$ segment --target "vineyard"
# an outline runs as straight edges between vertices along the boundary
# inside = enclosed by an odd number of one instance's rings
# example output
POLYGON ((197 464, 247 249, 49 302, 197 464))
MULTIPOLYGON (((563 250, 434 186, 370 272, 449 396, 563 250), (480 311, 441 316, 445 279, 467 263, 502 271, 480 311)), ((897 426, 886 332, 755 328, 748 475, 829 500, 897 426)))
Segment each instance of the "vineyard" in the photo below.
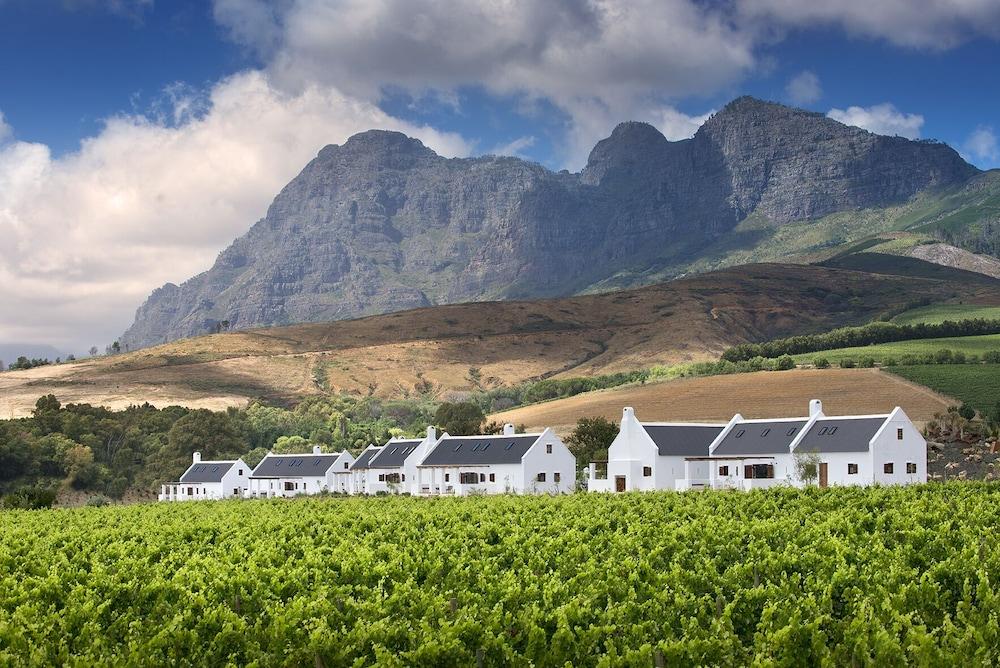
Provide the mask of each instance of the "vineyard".
POLYGON ((379 498, 321 498, 287 501, 243 501, 0 513, 0 665, 245 665, 543 665, 853 665, 996 665, 1000 660, 1000 550, 1000 484, 951 483, 918 487, 717 493, 443 499, 379 498))

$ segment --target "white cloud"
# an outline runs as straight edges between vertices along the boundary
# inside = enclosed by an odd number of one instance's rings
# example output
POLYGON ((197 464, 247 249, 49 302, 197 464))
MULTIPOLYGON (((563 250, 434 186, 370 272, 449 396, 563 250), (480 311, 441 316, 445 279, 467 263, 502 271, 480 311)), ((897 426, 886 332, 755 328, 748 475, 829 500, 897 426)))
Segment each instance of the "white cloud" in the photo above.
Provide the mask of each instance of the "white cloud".
POLYGON ((535 145, 537 139, 533 136, 523 136, 513 140, 508 143, 497 146, 487 152, 495 155, 499 155, 523 157, 523 151, 535 145))
POLYGON ((689 116, 671 107, 667 107, 653 112, 650 120, 664 135, 668 140, 675 141, 692 137, 698 129, 715 111, 711 110, 701 115, 689 116))
POLYGON ((919 139, 924 120, 923 115, 901 112, 892 103, 884 103, 868 107, 852 106, 844 110, 835 108, 830 110, 827 116, 844 124, 859 127, 881 135, 896 135, 912 139, 919 139))
POLYGON ((963 146, 964 151, 975 163, 988 167, 996 166, 1000 161, 1000 145, 998 145, 998 139, 992 127, 988 126, 978 126, 970 135, 963 146))
POLYGON ((13 133, 12 129, 5 119, 4 114, 0 110, 0 146, 4 143, 10 138, 12 137, 13 133))
POLYGON ((840 27, 851 35, 884 40, 899 46, 942 50, 954 47, 977 36, 1000 38, 1000 4, 994 0, 921 0, 917 4, 912 0, 826 0, 819 2, 796 0, 736 0, 737 12, 747 27, 756 24, 761 32, 796 28, 809 29, 826 26, 840 27))
POLYGON ((210 92, 207 112, 196 117, 183 115, 179 126, 136 115, 111 118, 99 135, 85 140, 77 153, 55 159, 45 145, 16 141, 0 146, 0 282, 0 312, 18 316, 0 320, 0 341, 32 341, 83 347, 106 344, 129 324, 132 314, 152 288, 168 281, 179 282, 208 268, 217 253, 263 214, 274 195, 327 143, 339 143, 352 134, 375 127, 397 129, 417 137, 443 155, 467 155, 471 146, 460 137, 396 120, 369 103, 348 97, 329 87, 311 86, 294 95, 278 91, 261 72, 246 72, 220 82, 210 92))
POLYGON ((806 105, 818 101, 822 95, 822 90, 818 76, 810 71, 803 71, 791 79, 787 83, 785 91, 788 98, 793 104, 800 105, 806 105))

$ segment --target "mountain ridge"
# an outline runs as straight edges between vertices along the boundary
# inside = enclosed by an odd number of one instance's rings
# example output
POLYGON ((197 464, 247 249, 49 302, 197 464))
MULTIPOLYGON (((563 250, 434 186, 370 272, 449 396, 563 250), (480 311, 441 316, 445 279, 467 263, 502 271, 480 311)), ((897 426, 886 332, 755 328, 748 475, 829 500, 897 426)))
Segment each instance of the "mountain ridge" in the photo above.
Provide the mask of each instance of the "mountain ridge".
POLYGON ((350 137, 343 145, 327 145, 275 198, 265 216, 220 254, 213 267, 180 285, 168 284, 154 290, 121 340, 129 350, 209 331, 225 320, 233 329, 341 319, 437 304, 498 299, 551 297, 575 294, 621 271, 651 266, 668 253, 697 252, 757 212, 780 225, 840 211, 899 202, 929 188, 960 185, 979 172, 947 145, 880 136, 833 121, 817 114, 743 96, 713 115, 691 138, 672 143, 650 124, 632 121, 619 124, 609 137, 597 143, 580 173, 553 172, 540 165, 511 157, 442 158, 417 140, 396 132, 373 129, 350 137))

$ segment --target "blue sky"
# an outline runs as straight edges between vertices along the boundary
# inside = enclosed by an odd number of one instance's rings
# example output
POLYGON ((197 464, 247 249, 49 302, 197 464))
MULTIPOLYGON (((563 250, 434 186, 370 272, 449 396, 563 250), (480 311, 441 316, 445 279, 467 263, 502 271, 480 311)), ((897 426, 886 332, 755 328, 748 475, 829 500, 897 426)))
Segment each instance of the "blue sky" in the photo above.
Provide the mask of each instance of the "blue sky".
POLYGON ((90 0, 0 0, 0 239, 0 311, 18 316, 0 320, 0 342, 34 341, 78 352, 96 344, 102 349, 129 325, 135 310, 151 290, 167 282, 180 282, 209 267, 218 252, 262 216, 274 195, 323 146, 372 127, 398 129, 450 157, 500 152, 525 157, 555 169, 581 169, 592 146, 625 119, 650 121, 672 140, 691 136, 707 115, 743 93, 804 107, 873 131, 946 141, 981 169, 1000 167, 1000 3, 996 0, 923 0, 917 13, 909 0, 826 0, 822 4, 777 0, 524 0, 508 4, 485 0, 90 0))

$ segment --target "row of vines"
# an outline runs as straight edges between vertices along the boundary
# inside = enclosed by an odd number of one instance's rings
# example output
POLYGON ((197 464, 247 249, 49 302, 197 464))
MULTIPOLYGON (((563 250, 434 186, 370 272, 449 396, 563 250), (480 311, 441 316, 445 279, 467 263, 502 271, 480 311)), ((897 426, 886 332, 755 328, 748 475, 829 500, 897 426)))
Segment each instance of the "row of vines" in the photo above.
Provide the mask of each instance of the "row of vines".
POLYGON ((287 665, 579 666, 734 665, 988 665, 1000 664, 1000 550, 1000 484, 951 483, 906 488, 771 490, 761 492, 442 499, 381 498, 211 502, 0 513, 0 665, 287 665))

